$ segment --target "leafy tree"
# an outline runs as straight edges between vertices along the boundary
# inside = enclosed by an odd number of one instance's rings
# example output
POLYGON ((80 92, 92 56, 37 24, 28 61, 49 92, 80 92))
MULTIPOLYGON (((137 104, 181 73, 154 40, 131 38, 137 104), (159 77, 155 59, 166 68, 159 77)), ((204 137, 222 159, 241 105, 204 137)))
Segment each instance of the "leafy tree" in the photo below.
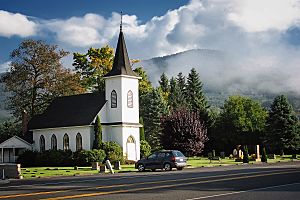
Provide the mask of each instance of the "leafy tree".
POLYGON ((218 119, 217 120, 214 132, 213 140, 215 140, 220 150, 226 150, 231 151, 234 146, 238 144, 259 144, 259 138, 263 136, 267 114, 267 112, 263 109, 259 103, 248 98, 240 96, 232 96, 227 100, 225 101, 223 110, 222 110, 218 119))
POLYGON ((93 149, 100 149, 102 145, 102 128, 100 120, 100 118, 97 114, 96 120, 94 126, 94 135, 95 137, 93 145, 93 149))
POLYGON ((145 140, 145 135, 144 126, 144 122, 142 117, 140 117, 140 125, 141 123, 142 127, 140 127, 140 141, 145 140))
POLYGON ((134 72, 138 74, 141 78, 141 80, 139 80, 139 95, 142 96, 147 94, 152 91, 153 88, 151 82, 149 80, 147 75, 145 71, 142 67, 137 67, 139 68, 134 69, 134 72))
POLYGON ((121 161, 119 162, 124 163, 124 161, 123 152, 121 147, 118 143, 111 141, 107 141, 109 142, 102 142, 102 148, 105 152, 106 155, 111 162, 112 163, 116 162, 117 161, 121 161))
POLYGON ((143 140, 141 140, 140 145, 140 151, 141 157, 146 157, 150 155, 151 153, 151 146, 149 145, 147 141, 143 140))
POLYGON ((270 109, 268 120, 267 118, 266 135, 266 142, 270 145, 271 149, 279 151, 280 150, 282 151, 288 149, 293 151, 298 149, 300 145, 300 134, 299 121, 287 99, 284 95, 280 95, 275 98, 271 106, 271 111, 270 109))
POLYGON ((80 75, 81 81, 82 86, 88 90, 93 91, 104 91, 105 87, 105 83, 103 77, 106 74, 112 69, 113 61, 114 58, 113 49, 107 45, 103 47, 99 49, 100 48, 93 48, 91 47, 86 54, 76 53, 73 54, 73 61, 74 59, 73 65, 75 68, 76 72, 80 75))
POLYGON ((10 71, 5 75, 1 81, 5 83, 6 90, 12 93, 8 100, 8 106, 14 116, 19 120, 21 119, 23 109, 27 111, 29 115, 29 119, 35 115, 43 112, 44 110, 53 99, 58 96, 66 96, 81 93, 85 91, 79 84, 79 77, 68 70, 64 69, 60 62, 62 58, 69 54, 65 50, 57 50, 57 46, 47 44, 41 41, 29 40, 24 40, 17 49, 13 50, 10 56, 11 60, 11 66, 10 71))
POLYGON ((202 152, 204 147, 204 143, 208 140, 206 128, 203 122, 199 117, 199 113, 196 111, 190 111, 185 108, 182 108, 172 112, 169 116, 167 116, 162 119, 162 130, 163 128, 162 141, 163 147, 167 149, 177 149, 183 152, 187 155, 191 156, 192 155, 197 155, 202 152))
POLYGON ((164 103, 163 98, 158 90, 159 89, 153 89, 151 92, 146 95, 144 108, 143 115, 144 122, 145 128, 145 136, 146 140, 152 148, 152 149, 157 150, 161 149, 160 139, 161 135, 160 120, 162 116, 166 113, 166 107, 164 103))

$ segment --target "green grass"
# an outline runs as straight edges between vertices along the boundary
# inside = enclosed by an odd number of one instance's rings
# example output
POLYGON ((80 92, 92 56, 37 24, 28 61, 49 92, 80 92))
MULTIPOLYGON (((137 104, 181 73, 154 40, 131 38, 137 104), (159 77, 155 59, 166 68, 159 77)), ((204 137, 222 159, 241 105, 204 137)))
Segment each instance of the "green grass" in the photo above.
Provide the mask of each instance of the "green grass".
MULTIPOLYGON (((91 167, 79 167, 78 170, 74 170, 74 167, 34 167, 32 168, 22 168, 21 171, 23 178, 27 179, 32 178, 50 177, 57 176, 69 176, 88 175, 96 174, 100 173, 96 170, 91 170, 91 167)), ((190 157, 187 162, 189 167, 195 168, 196 167, 211 167, 220 166, 235 165, 242 164, 242 162, 237 162, 233 159, 226 158, 219 161, 215 160, 210 161, 207 157, 190 157)), ((292 160, 290 155, 286 155, 282 157, 280 156, 276 156, 276 159, 268 159, 268 163, 287 162, 292 160)), ((113 170, 117 173, 128 172, 135 172, 138 170, 134 168, 134 164, 130 165, 121 165, 122 170, 113 170)), ((261 162, 250 161, 250 164, 260 163, 261 162)), ((297 159, 300 160, 300 158, 297 159)))

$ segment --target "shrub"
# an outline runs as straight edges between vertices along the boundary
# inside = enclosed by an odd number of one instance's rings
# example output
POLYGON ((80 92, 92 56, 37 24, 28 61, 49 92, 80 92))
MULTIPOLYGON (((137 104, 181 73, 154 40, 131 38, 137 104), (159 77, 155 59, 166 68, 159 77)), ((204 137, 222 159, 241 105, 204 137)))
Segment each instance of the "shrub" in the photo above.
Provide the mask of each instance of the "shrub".
POLYGON ((244 146, 244 152, 243 163, 249 163, 249 157, 248 150, 247 146, 244 146))
POLYGON ((74 164, 77 166, 90 166, 92 162, 102 162, 106 155, 104 151, 105 150, 99 150, 96 149, 92 150, 83 150, 75 152, 73 156, 74 160, 74 164))
POLYGON ((151 153, 151 146, 149 145, 147 141, 143 140, 141 140, 140 145, 140 151, 141 157, 146 157, 150 155, 151 153))
POLYGON ((123 151, 122 150, 121 146, 115 142, 110 141, 108 142, 103 142, 102 144, 102 148, 105 152, 106 155, 112 164, 113 163, 116 161, 121 161, 119 162, 124 163, 123 151))
POLYGON ((22 165, 20 166, 22 167, 34 167, 35 165, 35 161, 38 154, 38 152, 36 151, 27 150, 23 152, 18 158, 16 162, 22 165))
POLYGON ((265 146, 262 151, 261 163, 262 162, 266 162, 267 164, 267 156, 265 146))
POLYGON ((39 166, 50 166, 48 167, 55 166, 70 166, 74 165, 72 153, 72 151, 70 150, 65 151, 61 150, 49 150, 42 152, 38 153, 37 157, 36 158, 36 165, 39 166))

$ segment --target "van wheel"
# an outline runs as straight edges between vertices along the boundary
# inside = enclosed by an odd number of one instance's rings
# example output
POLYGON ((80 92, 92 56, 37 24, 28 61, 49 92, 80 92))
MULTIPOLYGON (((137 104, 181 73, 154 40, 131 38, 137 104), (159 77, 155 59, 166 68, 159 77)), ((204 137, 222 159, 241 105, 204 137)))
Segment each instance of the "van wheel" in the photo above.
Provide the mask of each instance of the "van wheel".
POLYGON ((145 166, 143 164, 139 164, 138 167, 138 171, 143 172, 141 171, 145 171, 145 166))
POLYGON ((169 163, 165 163, 164 166, 164 170, 167 171, 171 171, 172 169, 171 164, 169 163))

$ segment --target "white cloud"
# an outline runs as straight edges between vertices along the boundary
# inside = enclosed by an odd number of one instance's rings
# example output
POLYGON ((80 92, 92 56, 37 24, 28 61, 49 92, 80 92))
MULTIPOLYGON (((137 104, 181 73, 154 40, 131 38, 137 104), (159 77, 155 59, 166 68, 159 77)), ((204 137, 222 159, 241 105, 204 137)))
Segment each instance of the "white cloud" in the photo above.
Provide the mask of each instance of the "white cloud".
POLYGON ((9 37, 16 35, 21 37, 25 37, 35 35, 37 26, 36 26, 35 22, 29 20, 27 16, 17 13, 11 13, 6 11, 0 10, 0 36, 9 37))
POLYGON ((10 63, 12 62, 8 61, 7 62, 0 64, 0 73, 7 72, 8 71, 10 67, 10 63))
POLYGON ((228 19, 232 21, 238 25, 242 27, 249 32, 253 32, 266 31, 272 29, 281 30, 279 31, 285 30, 289 27, 299 22, 300 16, 300 2, 296 0, 242 0, 233 0, 231 3, 232 9, 230 13, 228 13, 228 19))

